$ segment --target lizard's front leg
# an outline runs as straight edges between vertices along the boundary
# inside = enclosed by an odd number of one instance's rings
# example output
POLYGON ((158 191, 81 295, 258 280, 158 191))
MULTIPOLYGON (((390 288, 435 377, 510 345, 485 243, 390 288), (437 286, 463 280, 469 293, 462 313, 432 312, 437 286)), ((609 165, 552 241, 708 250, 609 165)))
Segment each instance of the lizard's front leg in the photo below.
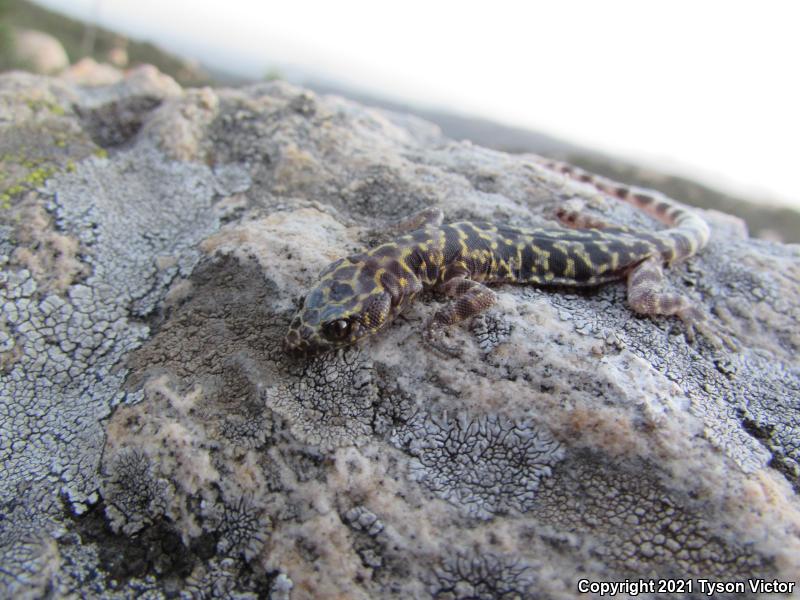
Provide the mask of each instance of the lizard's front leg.
POLYGON ((435 349, 447 355, 456 357, 462 354, 460 350, 447 344, 442 340, 444 328, 454 325, 466 319, 476 315, 490 307, 497 301, 497 296, 493 291, 479 282, 468 279, 464 276, 460 276, 451 279, 437 287, 437 290, 454 299, 435 314, 429 322, 425 330, 424 337, 425 341, 435 349))

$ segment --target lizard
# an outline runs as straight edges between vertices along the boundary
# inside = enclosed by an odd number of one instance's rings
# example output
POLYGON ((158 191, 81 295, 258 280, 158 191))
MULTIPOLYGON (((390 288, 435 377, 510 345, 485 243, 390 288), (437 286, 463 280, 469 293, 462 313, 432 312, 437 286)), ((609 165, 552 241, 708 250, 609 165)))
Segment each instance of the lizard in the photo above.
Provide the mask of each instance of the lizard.
POLYGON ((383 330, 425 290, 443 293, 452 300, 432 316, 425 329, 424 338, 434 349, 456 357, 460 352, 442 342, 442 330, 485 311, 497 301, 496 293, 486 284, 508 283, 578 287, 595 286, 617 280, 627 280, 627 301, 634 312, 645 315, 675 315, 685 323, 687 341, 693 341, 695 328, 718 347, 721 340, 730 345, 725 336, 718 336, 706 325, 707 317, 682 294, 663 291, 663 266, 682 261, 696 254, 709 242, 710 228, 699 215, 667 197, 617 183, 564 163, 542 160, 543 165, 567 177, 592 185, 603 193, 629 203, 667 225, 669 229, 647 232, 612 224, 577 211, 561 209, 555 214, 565 227, 518 229, 487 222, 467 221, 443 224, 443 213, 438 208, 427 208, 398 225, 401 236, 364 252, 336 260, 321 271, 317 285, 303 298, 284 339, 284 349, 291 354, 311 354, 340 348, 383 330))

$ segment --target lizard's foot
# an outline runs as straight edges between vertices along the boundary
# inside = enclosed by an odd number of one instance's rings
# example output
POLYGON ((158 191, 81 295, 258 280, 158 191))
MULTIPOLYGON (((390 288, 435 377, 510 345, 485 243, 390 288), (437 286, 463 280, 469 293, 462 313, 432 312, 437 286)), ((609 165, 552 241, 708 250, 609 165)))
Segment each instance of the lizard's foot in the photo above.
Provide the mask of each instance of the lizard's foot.
POLYGON ((695 331, 699 332, 717 349, 727 348, 735 352, 740 348, 734 340, 725 333, 718 331, 719 327, 711 327, 709 319, 703 310, 691 303, 689 299, 681 294, 662 291, 663 275, 659 256, 647 258, 628 274, 628 301, 632 309, 642 315, 673 315, 679 317, 686 326, 686 339, 690 342, 694 341, 695 331))

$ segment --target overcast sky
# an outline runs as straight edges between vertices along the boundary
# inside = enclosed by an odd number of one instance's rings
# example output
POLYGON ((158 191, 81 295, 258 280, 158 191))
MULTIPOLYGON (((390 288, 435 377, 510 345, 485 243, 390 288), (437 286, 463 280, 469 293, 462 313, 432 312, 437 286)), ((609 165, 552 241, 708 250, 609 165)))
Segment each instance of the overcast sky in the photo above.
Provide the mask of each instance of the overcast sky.
POLYGON ((722 187, 800 206, 800 33, 800 3, 793 0, 754 2, 704 0, 655 2, 637 0, 585 1, 570 0, 465 2, 406 0, 401 3, 346 0, 311 1, 221 0, 37 0, 41 4, 84 18, 232 72, 259 77, 274 69, 292 74, 293 68, 395 99, 496 119, 508 124, 527 127, 675 172, 702 177, 722 187))

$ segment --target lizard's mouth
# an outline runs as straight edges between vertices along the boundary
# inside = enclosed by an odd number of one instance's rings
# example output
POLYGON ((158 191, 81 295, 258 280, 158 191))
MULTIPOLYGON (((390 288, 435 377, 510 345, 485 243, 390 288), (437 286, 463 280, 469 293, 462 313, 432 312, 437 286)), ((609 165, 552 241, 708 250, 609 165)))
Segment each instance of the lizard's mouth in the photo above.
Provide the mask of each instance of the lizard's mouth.
POLYGON ((283 340, 283 348, 286 353, 295 356, 302 356, 317 351, 319 345, 314 343, 315 336, 312 327, 308 326, 298 315, 293 320, 283 340))
POLYGON ((338 346, 320 337, 310 326, 302 325, 298 327, 291 326, 283 340, 283 350, 288 354, 295 357, 300 357, 327 351, 338 346))
POLYGON ((285 335, 283 342, 283 348, 286 353, 295 356, 301 356, 307 353, 309 349, 309 344, 301 338, 298 331, 292 329, 285 335))

